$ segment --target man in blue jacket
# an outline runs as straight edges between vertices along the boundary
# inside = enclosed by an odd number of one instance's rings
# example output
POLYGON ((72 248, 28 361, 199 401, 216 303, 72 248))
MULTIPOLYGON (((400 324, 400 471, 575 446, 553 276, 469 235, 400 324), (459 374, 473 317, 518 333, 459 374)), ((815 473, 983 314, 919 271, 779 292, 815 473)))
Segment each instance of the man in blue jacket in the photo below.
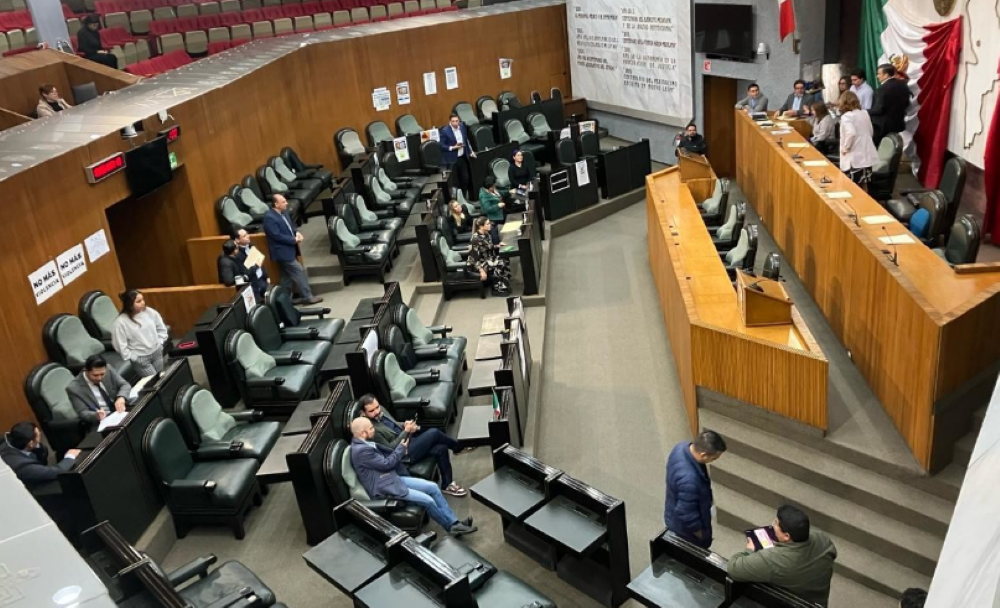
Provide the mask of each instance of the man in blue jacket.
POLYGON ((471 169, 468 158, 476 158, 476 154, 472 149, 466 125, 461 122, 457 114, 451 114, 449 124, 439 130, 439 144, 442 150, 442 158, 444 165, 453 168, 458 185, 466 195, 470 196, 471 180, 471 169))
POLYGON ((470 518, 460 522, 451 509, 438 486, 433 482, 409 476, 402 462, 408 448, 409 438, 402 441, 393 449, 375 443, 375 430, 371 420, 361 415, 352 422, 351 461, 359 480, 371 499, 395 499, 414 503, 424 507, 432 519, 452 535, 457 537, 477 531, 470 518))
POLYGON ((284 196, 275 193, 272 197, 273 205, 264 215, 262 223, 271 256, 279 266, 281 273, 281 284, 291 291, 293 284, 297 289, 300 299, 292 301, 296 303, 315 304, 322 302, 323 298, 315 297, 312 292, 304 269, 297 260, 299 245, 303 238, 301 234, 293 228, 286 212, 288 204, 284 196))
POLYGON ((666 466, 666 492, 664 522, 668 529, 685 540, 707 549, 712 544, 712 515, 713 501, 711 483, 706 465, 718 459, 726 451, 726 444, 719 434, 710 430, 703 430, 693 442, 680 442, 671 450, 666 466))

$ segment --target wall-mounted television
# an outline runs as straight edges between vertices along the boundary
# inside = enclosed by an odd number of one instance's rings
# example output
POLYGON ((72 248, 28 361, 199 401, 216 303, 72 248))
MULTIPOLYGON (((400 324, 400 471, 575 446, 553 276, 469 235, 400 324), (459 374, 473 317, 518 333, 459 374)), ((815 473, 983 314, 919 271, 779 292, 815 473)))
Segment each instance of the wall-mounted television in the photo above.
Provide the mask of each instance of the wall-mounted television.
POLYGON ((140 146, 126 152, 126 178, 134 198, 140 198, 149 194, 172 180, 172 170, 165 136, 160 136, 140 146))
POLYGON ((720 58, 747 61, 754 60, 756 48, 754 40, 754 18, 753 5, 708 4, 697 3, 695 7, 695 50, 712 58, 720 58))

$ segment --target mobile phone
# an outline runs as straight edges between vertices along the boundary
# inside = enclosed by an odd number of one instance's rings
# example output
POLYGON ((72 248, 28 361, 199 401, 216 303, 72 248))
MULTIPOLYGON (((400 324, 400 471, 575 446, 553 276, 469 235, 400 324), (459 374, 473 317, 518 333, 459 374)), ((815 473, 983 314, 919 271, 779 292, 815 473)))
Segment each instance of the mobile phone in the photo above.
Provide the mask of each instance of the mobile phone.
POLYGON ((773 547, 776 540, 776 536, 772 526, 765 526, 757 528, 745 530, 745 535, 753 544, 756 550, 768 549, 773 547))

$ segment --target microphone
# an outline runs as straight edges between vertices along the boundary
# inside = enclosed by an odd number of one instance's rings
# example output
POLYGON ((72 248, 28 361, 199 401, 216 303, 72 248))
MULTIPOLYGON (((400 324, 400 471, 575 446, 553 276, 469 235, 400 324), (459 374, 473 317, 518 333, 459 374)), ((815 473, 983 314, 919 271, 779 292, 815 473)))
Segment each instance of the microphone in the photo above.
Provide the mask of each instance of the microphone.
POLYGON ((891 236, 888 232, 884 225, 880 228, 886 235, 890 239, 890 243, 892 247, 892 253, 890 254, 889 250, 882 250, 885 254, 889 255, 889 259, 895 266, 899 267, 898 260, 898 250, 895 244, 891 242, 891 236))
POLYGON ((804 156, 800 153, 796 152, 791 158, 794 160, 799 160, 804 158, 804 156))
MULTIPOLYGON (((856 226, 860 226, 858 215, 856 211, 851 204, 844 200, 843 199, 843 204, 849 208, 850 212, 847 216, 854 222, 856 226)), ((884 225, 881 229, 885 230, 884 225)))
POLYGON ((820 182, 822 184, 828 184, 832 183, 832 181, 828 176, 824 175, 823 175, 820 182))
POLYGON ((764 293, 764 289, 758 285, 763 282, 768 281, 779 283, 782 281, 776 280, 769 277, 762 277, 745 287, 748 289, 751 289, 760 293, 764 293))
POLYGON ((779 137, 779 139, 777 143, 779 147, 783 148, 783 138, 781 137, 779 137))

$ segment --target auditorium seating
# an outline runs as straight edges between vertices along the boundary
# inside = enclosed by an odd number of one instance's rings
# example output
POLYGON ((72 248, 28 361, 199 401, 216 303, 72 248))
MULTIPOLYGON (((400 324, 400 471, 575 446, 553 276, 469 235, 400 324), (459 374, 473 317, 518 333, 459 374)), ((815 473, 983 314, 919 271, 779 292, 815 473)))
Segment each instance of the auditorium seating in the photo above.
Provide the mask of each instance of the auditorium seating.
MULTIPOLYGON (((261 210, 256 201, 263 203, 269 208, 272 206, 272 200, 269 193, 266 196, 259 180, 252 175, 246 175, 239 184, 243 188, 240 192, 240 199, 249 205, 253 205, 253 209, 261 210)), ((285 213, 294 224, 300 225, 306 221, 304 201, 291 197, 286 197, 288 205, 285 213)), ((256 212, 250 214, 256 216, 256 212)))
POLYGON ((220 222, 220 231, 224 234, 231 234, 242 228, 250 232, 258 232, 262 229, 260 222, 240 208, 235 199, 227 194, 218 199, 215 206, 216 210, 216 214, 220 222))
POLYGON ((416 201, 412 195, 404 192, 405 196, 397 199, 384 190, 377 176, 373 175, 368 178, 367 185, 369 192, 369 199, 373 204, 376 210, 386 211, 391 210, 396 217, 403 218, 407 218, 410 214, 416 201))
POLYGON ((708 230, 712 234, 714 243, 718 251, 723 252, 727 252, 736 247, 745 221, 746 207, 746 203, 742 202, 736 205, 730 205, 727 212, 727 218, 725 223, 718 227, 709 227, 708 230))
POLYGON ((479 291, 480 298, 485 298, 487 294, 486 284, 478 275, 469 273, 466 269, 466 263, 461 254, 450 247, 442 234, 435 230, 431 235, 431 248, 442 284, 443 295, 445 300, 450 300, 457 291, 479 291))
POLYGON ((67 450, 75 448, 83 438, 90 425, 81 421, 69 400, 66 389, 75 376, 67 368, 57 363, 47 362, 37 366, 30 371, 24 382, 24 392, 33 413, 50 445, 58 458, 67 450))
POLYGON ((328 308, 298 308, 293 305, 291 292, 286 288, 280 285, 272 285, 265 296, 267 306, 275 316, 277 322, 287 328, 299 328, 311 332, 315 329, 319 338, 331 342, 335 341, 343 330, 346 324, 342 318, 327 317, 332 311, 328 308))
MULTIPOLYGON (((78 305, 78 311, 80 319, 91 336, 99 340, 104 344, 106 349, 113 349, 112 338, 115 320, 118 316, 119 312, 110 296, 99 290, 84 293, 78 305)), ((169 352, 171 348, 171 328, 167 326, 168 336, 163 345, 164 352, 169 352)))
POLYGON ((343 128, 336 132, 334 136, 334 143, 340 157, 342 165, 345 167, 351 164, 357 156, 364 155, 366 150, 357 133, 353 128, 343 128))
POLYGON ((467 338, 463 336, 448 336, 454 329, 448 325, 425 326, 416 311, 405 304, 392 304, 386 312, 392 322, 400 327, 408 334, 417 355, 429 350, 434 352, 444 346, 449 357, 462 361, 464 368, 466 361, 467 338))
POLYGON ((522 105, 515 93, 508 91, 503 91, 497 97, 497 101, 500 110, 516 109, 522 107, 522 105))
POLYGON ((397 136, 401 137, 407 135, 415 135, 420 133, 425 130, 417 121, 415 117, 411 114, 404 114, 397 117, 395 121, 397 136))
POLYGON ((386 244, 376 243, 362 243, 361 239, 350 231, 342 218, 334 216, 328 219, 328 234, 331 245, 331 253, 337 255, 342 272, 345 285, 349 285, 353 277, 360 276, 376 276, 380 282, 385 283, 385 274, 390 270, 392 262, 389 248, 386 244))
POLYGON ((361 230, 389 230, 398 235, 403 226, 404 221, 402 218, 388 217, 383 218, 368 209, 363 197, 357 194, 348 194, 348 199, 355 209, 360 223, 361 230))
POLYGON ((193 62, 189 54, 181 48, 180 48, 150 59, 138 62, 125 67, 125 71, 139 76, 147 77, 151 77, 161 73, 187 65, 193 62))
POLYGON ((407 374, 401 368, 396 356, 383 350, 378 350, 371 359, 369 366, 370 379, 380 402, 398 421, 412 419, 418 414, 422 426, 444 428, 451 422, 455 413, 455 401, 458 389, 456 384, 440 380, 438 375, 431 373, 407 374))
POLYGON ((196 457, 202 453, 212 453, 226 448, 234 458, 251 458, 263 463, 280 435, 280 423, 273 421, 263 421, 261 412, 252 410, 225 412, 210 391, 194 383, 180 390, 173 404, 173 416, 189 449, 196 457))
POLYGON ((453 111, 466 126, 471 129, 473 126, 478 125, 480 121, 473 108, 470 103, 462 101, 458 103, 454 106, 453 111))
POLYGON ((324 187, 328 188, 332 185, 333 175, 329 170, 324 169, 322 164, 312 164, 303 162, 294 149, 290 147, 286 147, 281 150, 280 155, 289 169, 294 172, 297 177, 309 179, 318 179, 323 183, 324 187))
POLYGON ((519 119, 512 119, 505 122, 504 127, 505 132, 509 141, 516 142, 521 149, 529 151, 535 156, 539 157, 543 155, 545 150, 544 144, 540 143, 537 139, 533 140, 525 130, 524 126, 519 119))
POLYGON ((975 263, 977 257, 981 238, 981 232, 978 221, 969 213, 961 217, 952 225, 946 247, 932 249, 936 254, 951 265, 975 263))
MULTIPOLYGON (((947 214, 946 223, 950 223, 954 218, 961 203, 961 197, 964 190, 967 171, 966 166, 966 161, 960 157, 954 157, 945 162, 938 189, 947 201, 947 214)), ((884 205, 891 214, 902 223, 907 224, 918 206, 919 198, 927 189, 911 189, 900 191, 902 199, 894 199, 886 201, 884 205)))
POLYGON ((296 217, 300 224, 306 220, 305 213, 310 204, 317 198, 322 188, 322 184, 317 180, 302 180, 297 182, 292 186, 280 179, 273 166, 263 165, 256 171, 256 182, 260 188, 262 200, 271 201, 274 194, 282 194, 289 202, 289 209, 295 208, 292 212, 292 217, 296 217))
POLYGON ((736 245, 732 250, 724 253, 720 253, 727 272, 731 279, 735 280, 736 270, 740 269, 748 272, 752 272, 754 267, 758 243, 757 232, 757 227, 751 224, 743 227, 736 245))
POLYGON ((91 355, 100 355, 120 374, 128 381, 133 382, 138 379, 131 365, 109 346, 105 346, 101 341, 89 335, 82 322, 78 317, 65 313, 59 313, 50 318, 42 328, 42 340, 50 359, 66 367, 75 375, 83 369, 84 361, 91 355))
POLYGON ((478 124, 469 128, 469 134, 476 152, 482 152, 496 146, 491 126, 483 124, 478 124))
POLYGON ((496 101, 491 96, 482 96, 476 100, 476 105, 479 115, 484 122, 491 122, 493 115, 499 111, 496 101))
POLYGON ((261 350, 276 359, 286 358, 297 353, 296 363, 322 366, 326 361, 332 349, 333 341, 322 340, 317 329, 299 328, 294 327, 284 328, 280 327, 274 313, 267 305, 256 305, 248 314, 246 329, 252 336, 254 341, 261 350))
POLYGON ((903 149, 902 140, 898 134, 891 133, 882 138, 877 150, 878 159, 872 168, 872 176, 868 186, 869 196, 878 201, 885 201, 892 197, 903 149))
POLYGON ((440 348, 435 351, 425 348, 418 356, 408 335, 398 326, 390 322, 382 325, 378 331, 378 343, 380 348, 395 355, 401 369, 408 374, 415 377, 429 374, 438 378, 443 382, 456 383, 458 394, 462 394, 461 384, 462 380, 462 364, 459 360, 447 357, 447 348, 440 348))
POLYGON ((533 113, 528 115, 527 120, 533 136, 536 139, 545 139, 552 130, 548 123, 544 114, 538 113, 533 113))
POLYGON ((356 207, 348 202, 335 203, 335 211, 338 218, 342 219, 348 231, 357 236, 362 244, 381 244, 386 246, 389 250, 390 255, 398 255, 397 236, 398 230, 376 228, 372 229, 363 229, 356 207))
POLYGON ((435 217, 433 226, 446 243, 447 248, 461 255, 462 259, 467 258, 470 247, 471 233, 458 233, 455 228, 453 222, 448 215, 446 207, 444 210, 439 210, 437 217, 435 217))
POLYGON ((252 504, 262 505, 261 491, 256 479, 258 464, 257 459, 233 457, 228 445, 199 451, 196 459, 191 456, 176 423, 171 419, 160 418, 154 421, 147 430, 143 442, 143 454, 155 478, 162 487, 179 538, 185 538, 191 526, 221 524, 230 526, 236 538, 241 540, 245 535, 244 520, 252 504))
POLYGON ((246 406, 279 413, 291 411, 302 401, 317 395, 320 365, 302 362, 300 354, 291 353, 277 357, 267 354, 257 345, 252 335, 240 329, 234 329, 226 337, 223 356, 230 373, 236 384, 246 406))

